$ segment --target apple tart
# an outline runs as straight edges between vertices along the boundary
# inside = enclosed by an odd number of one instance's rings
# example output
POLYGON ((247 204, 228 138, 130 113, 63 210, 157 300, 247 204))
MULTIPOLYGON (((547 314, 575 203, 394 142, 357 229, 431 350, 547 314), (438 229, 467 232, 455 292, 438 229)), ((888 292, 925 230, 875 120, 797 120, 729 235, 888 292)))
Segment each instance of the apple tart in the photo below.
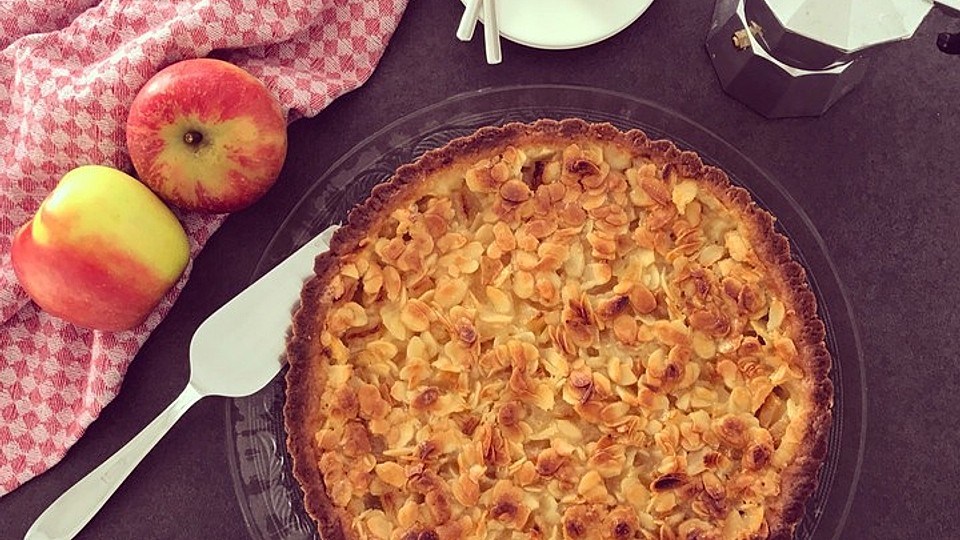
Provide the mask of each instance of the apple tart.
POLYGON ((314 276, 303 289, 289 344, 285 422, 294 473, 304 491, 306 507, 324 539, 442 540, 467 538, 686 539, 790 538, 813 490, 825 452, 833 399, 824 329, 802 267, 791 258, 787 240, 774 230, 774 219, 720 171, 667 141, 652 141, 643 133, 572 119, 486 128, 427 153, 372 190, 333 237, 330 251, 316 257, 314 276))

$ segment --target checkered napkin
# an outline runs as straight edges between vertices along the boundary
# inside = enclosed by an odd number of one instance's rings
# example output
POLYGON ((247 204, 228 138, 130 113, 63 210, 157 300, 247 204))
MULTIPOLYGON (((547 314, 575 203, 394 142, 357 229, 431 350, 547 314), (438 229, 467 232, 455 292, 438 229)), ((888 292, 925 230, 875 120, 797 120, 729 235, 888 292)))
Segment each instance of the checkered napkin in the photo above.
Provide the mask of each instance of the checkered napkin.
MULTIPOLYGON (((167 313, 187 280, 190 268, 146 321, 131 331, 112 333, 83 330, 38 310, 17 283, 8 257, 13 234, 34 212, 64 172, 83 164, 105 164, 133 172, 124 144, 124 126, 131 101, 145 81, 165 65, 191 57, 214 56, 239 65, 258 77, 276 94, 290 119, 316 114, 338 96, 361 85, 370 76, 400 18, 407 0, 3 0, 0 4, 0 354, 0 497, 55 464, 118 392, 128 364, 151 332, 167 313)), ((191 261, 226 217, 180 212, 179 216, 191 239, 191 261)))

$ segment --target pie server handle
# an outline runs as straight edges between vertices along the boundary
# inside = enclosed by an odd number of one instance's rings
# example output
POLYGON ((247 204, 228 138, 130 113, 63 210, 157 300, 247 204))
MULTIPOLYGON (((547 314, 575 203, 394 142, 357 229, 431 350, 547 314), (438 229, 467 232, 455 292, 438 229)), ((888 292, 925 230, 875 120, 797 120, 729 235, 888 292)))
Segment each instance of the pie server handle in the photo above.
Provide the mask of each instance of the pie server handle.
POLYGON ((203 396, 189 384, 176 399, 135 437, 99 466, 65 492, 41 514, 26 533, 25 540, 68 540, 74 538, 97 513, 132 471, 185 412, 203 396))

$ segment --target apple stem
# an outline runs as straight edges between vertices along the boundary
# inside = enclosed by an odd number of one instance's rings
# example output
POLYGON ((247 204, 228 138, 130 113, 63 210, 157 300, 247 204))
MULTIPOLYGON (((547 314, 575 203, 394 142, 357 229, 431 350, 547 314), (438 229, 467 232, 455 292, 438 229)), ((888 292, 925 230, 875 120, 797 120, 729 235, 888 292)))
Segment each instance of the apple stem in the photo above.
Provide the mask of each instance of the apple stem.
POLYGON ((184 134, 183 139, 185 143, 189 145, 196 146, 202 142, 203 136, 200 132, 194 131, 189 131, 184 134))

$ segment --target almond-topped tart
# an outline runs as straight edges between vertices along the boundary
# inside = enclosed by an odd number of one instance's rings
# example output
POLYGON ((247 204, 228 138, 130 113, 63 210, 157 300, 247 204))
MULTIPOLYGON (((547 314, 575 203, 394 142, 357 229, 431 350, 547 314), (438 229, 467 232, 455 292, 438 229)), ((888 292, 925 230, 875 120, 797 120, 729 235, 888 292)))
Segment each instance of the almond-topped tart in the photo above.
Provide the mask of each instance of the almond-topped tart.
POLYGON ((469 538, 686 539, 790 538, 813 489, 825 451, 833 398, 823 326, 802 267, 791 259, 787 240, 773 229, 774 219, 722 173, 666 141, 652 141, 639 131, 623 132, 608 124, 545 120, 480 130, 404 165, 354 210, 315 264, 316 276, 304 287, 289 346, 285 421, 294 474, 304 490, 306 507, 324 539, 440 540, 469 538))

